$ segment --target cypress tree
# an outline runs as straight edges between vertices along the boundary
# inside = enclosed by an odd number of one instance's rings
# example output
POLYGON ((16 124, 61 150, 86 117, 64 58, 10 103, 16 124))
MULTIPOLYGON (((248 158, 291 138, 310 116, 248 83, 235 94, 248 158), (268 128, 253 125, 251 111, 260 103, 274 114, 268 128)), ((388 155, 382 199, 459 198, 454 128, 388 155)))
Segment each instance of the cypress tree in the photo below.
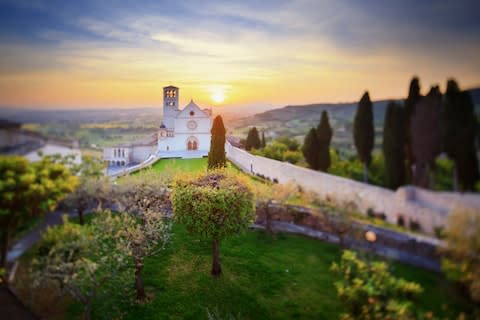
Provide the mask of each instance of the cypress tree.
POLYGON ((208 169, 220 168, 226 166, 225 143, 226 139, 225 134, 226 134, 226 130, 223 123, 222 117, 219 114, 214 120, 211 131, 211 141, 210 150, 208 156, 208 169))
POLYGON ((475 114, 472 100, 468 92, 464 91, 460 91, 459 87, 455 80, 451 79, 447 81, 447 88, 444 101, 443 111, 446 130, 445 141, 445 150, 447 154, 454 162, 453 173, 453 181, 454 189, 457 191, 459 182, 462 191, 473 190, 475 183, 479 178, 478 165, 478 160, 476 154, 475 140, 478 126, 477 119, 475 114))
POLYGON ((364 165, 364 182, 368 182, 368 167, 371 161, 371 154, 374 144, 374 129, 373 118, 372 103, 370 99, 368 91, 367 90, 362 97, 358 105, 354 120, 354 128, 353 132, 354 138, 354 143, 360 160, 364 165))
POLYGON ((265 135, 264 131, 262 131, 261 146, 263 148, 265 148, 266 144, 265 135))
POLYGON ((411 119, 415 111, 415 106, 421 100, 419 77, 413 77, 410 83, 409 91, 407 99, 405 101, 405 106, 404 110, 405 116, 404 126, 405 136, 405 153, 406 159, 407 177, 408 181, 413 181, 413 165, 415 164, 415 160, 414 155, 412 149, 412 138, 410 129, 411 125, 411 119))
POLYGON ((430 175, 435 159, 443 151, 443 126, 441 114, 442 100, 442 96, 437 86, 432 88, 427 96, 421 98, 415 107, 415 112, 411 119, 412 149, 415 159, 415 164, 414 181, 415 185, 426 188, 431 187, 430 175))
POLYGON ((404 121, 405 123, 404 108, 393 101, 388 104, 385 116, 383 134, 383 151, 385 160, 386 172, 386 186, 394 190, 401 186, 405 183, 405 158, 404 154, 405 134, 405 128, 404 121))
POLYGON ((329 123, 328 115, 326 111, 322 111, 320 122, 317 128, 318 152, 318 169, 322 171, 326 172, 330 166, 331 163, 329 150, 332 137, 332 129, 329 123))
POLYGON ((304 143, 302 147, 302 151, 306 161, 310 167, 311 168, 315 170, 318 170, 318 165, 319 163, 318 158, 319 154, 318 149, 319 144, 318 141, 317 132, 315 128, 311 128, 305 138, 304 143))
POLYGON ((247 136, 246 143, 245 147, 247 151, 250 151, 252 149, 257 149, 257 150, 261 148, 261 141, 259 136, 258 131, 256 127, 254 127, 250 129, 247 136))

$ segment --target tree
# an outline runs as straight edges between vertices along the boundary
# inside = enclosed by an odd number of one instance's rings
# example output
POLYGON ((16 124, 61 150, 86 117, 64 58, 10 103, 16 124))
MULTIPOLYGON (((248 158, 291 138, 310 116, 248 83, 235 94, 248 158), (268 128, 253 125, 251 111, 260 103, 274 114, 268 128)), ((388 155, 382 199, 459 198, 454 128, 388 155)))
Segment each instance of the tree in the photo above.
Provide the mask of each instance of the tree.
POLYGON ((329 123, 328 115, 326 111, 322 111, 320 122, 317 128, 318 152, 318 166, 319 170, 326 172, 330 166, 331 163, 330 158, 330 144, 332 136, 332 129, 329 123))
POLYGON ((254 127, 250 129, 247 136, 245 147, 246 150, 249 151, 252 149, 260 149, 262 145, 259 136, 258 131, 256 127, 254 127))
POLYGON ((431 187, 430 171, 434 164, 435 158, 441 153, 442 149, 443 132, 441 114, 441 101, 442 97, 438 87, 432 87, 428 95, 420 100, 415 107, 415 113, 411 119, 411 126, 412 148, 413 154, 416 160, 414 175, 414 181, 415 185, 426 188, 431 187))
POLYGON ((354 143, 360 160, 364 165, 364 182, 368 182, 368 169, 371 159, 371 153, 373 149, 375 136, 373 118, 372 103, 370 100, 369 93, 366 91, 360 100, 354 119, 354 128, 353 133, 354 143))
POLYGON ((171 196, 174 213, 174 220, 185 226, 188 231, 201 236, 212 241, 212 267, 211 274, 218 277, 221 273, 220 256, 220 240, 228 236, 246 229, 253 220, 254 216, 254 197, 253 193, 244 177, 239 176, 220 170, 215 170, 196 177, 188 176, 178 176, 175 180, 171 196))
POLYGON ((74 189, 77 183, 77 178, 71 175, 70 171, 63 165, 58 163, 54 163, 51 158, 45 158, 37 162, 29 163, 26 158, 15 156, 0 156, 0 229, 2 237, 1 244, 1 252, 0 267, 5 267, 10 233, 29 219, 36 216, 41 216, 53 210, 57 204, 66 194, 74 189))
POLYGON ((458 190, 459 181, 463 191, 469 190, 473 190, 475 184, 479 177, 477 156, 475 142, 478 127, 477 118, 474 111, 474 107, 469 93, 465 91, 461 92, 455 80, 451 79, 447 83, 447 88, 444 101, 443 108, 444 119, 446 128, 445 141, 445 150, 450 158, 454 161, 453 174, 453 181, 454 189, 458 190))
POLYGON ((480 303, 480 212, 472 210, 457 210, 448 217, 445 233, 446 239, 446 247, 443 251, 444 255, 442 259, 442 268, 448 279, 462 284, 467 290, 471 299, 477 303, 480 303))
POLYGON ((265 132, 262 130, 261 146, 263 148, 265 148, 266 144, 265 136, 265 132))
POLYGON ((404 108, 394 102, 389 102, 385 116, 383 135, 384 133, 383 144, 383 151, 385 159, 386 171, 386 186, 394 190, 401 186, 405 183, 405 141, 404 108))
POLYGON ((417 319, 416 312, 413 302, 413 298, 423 292, 422 287, 416 283, 392 276, 389 271, 385 262, 376 262, 364 261, 358 258, 355 252, 347 250, 343 252, 341 260, 339 264, 333 263, 331 269, 334 273, 340 275, 340 280, 335 283, 339 299, 344 302, 348 312, 342 315, 341 319, 417 319))
POLYGON ((296 139, 285 136, 283 136, 276 139, 274 140, 276 141, 285 145, 286 145, 289 151, 298 151, 300 147, 300 145, 296 139))
POLYGON ((311 168, 315 170, 318 170, 319 161, 318 144, 319 146, 317 132, 314 128, 311 128, 307 135, 306 135, 302 149, 302 152, 304 156, 306 161, 310 167, 311 168))
POLYGON ((125 223, 121 216, 104 215, 100 214, 95 217, 91 225, 85 226, 77 225, 69 222, 65 215, 63 225, 50 228, 44 233, 36 250, 36 254, 32 264, 34 281, 32 286, 40 287, 49 282, 53 282, 62 294, 67 293, 82 304, 84 308, 84 319, 90 319, 93 303, 99 294, 111 295, 113 290, 107 290, 108 282, 116 278, 125 278, 125 268, 127 264, 127 257, 117 241, 118 231, 125 223))
POLYGON ((222 117, 219 114, 214 120, 211 131, 211 141, 210 150, 208 156, 208 168, 211 169, 225 167, 226 165, 225 145, 226 137, 225 139, 226 130, 223 123, 222 117))
POLYGON ((262 150, 261 154, 266 157, 269 158, 281 161, 283 161, 285 152, 289 151, 288 150, 288 146, 284 144, 277 141, 274 141, 270 143, 262 150))
POLYGON ((415 159, 413 154, 412 145, 412 139, 410 127, 411 127, 411 120, 415 112, 416 105, 422 97, 420 93, 420 85, 418 77, 413 77, 410 83, 408 96, 405 102, 404 128, 405 140, 405 149, 407 176, 407 181, 413 181, 413 166, 415 163, 415 159))

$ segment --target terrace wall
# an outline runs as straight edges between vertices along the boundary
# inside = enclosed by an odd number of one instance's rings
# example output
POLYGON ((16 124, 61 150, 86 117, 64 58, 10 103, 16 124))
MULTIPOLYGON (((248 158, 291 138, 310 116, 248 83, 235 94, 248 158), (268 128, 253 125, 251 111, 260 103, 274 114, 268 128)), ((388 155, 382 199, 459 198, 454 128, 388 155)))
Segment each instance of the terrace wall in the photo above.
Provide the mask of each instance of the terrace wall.
POLYGON ((362 214, 372 212, 385 215, 385 220, 396 225, 401 218, 407 227, 413 223, 418 224, 423 231, 429 234, 434 234, 436 228, 441 228, 445 226, 448 215, 457 209, 471 209, 480 210, 480 195, 471 193, 435 192, 410 186, 403 187, 395 191, 308 169, 296 166, 288 163, 253 155, 241 149, 234 147, 227 142, 225 147, 228 159, 246 172, 253 174, 260 174, 270 179, 283 183, 292 182, 307 190, 315 192, 321 199, 335 202, 339 204, 354 204, 362 214))

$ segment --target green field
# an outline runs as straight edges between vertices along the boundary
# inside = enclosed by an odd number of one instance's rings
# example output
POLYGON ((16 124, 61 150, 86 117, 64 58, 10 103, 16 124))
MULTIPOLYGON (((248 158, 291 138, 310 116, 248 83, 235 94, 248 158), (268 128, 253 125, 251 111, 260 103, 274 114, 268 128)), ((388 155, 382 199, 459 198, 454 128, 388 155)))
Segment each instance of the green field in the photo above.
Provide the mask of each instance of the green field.
POLYGON ((208 160, 207 158, 198 158, 196 159, 162 159, 156 162, 152 167, 155 171, 173 170, 180 172, 198 172, 204 170, 206 170, 207 166, 208 160))
MULTIPOLYGON (((118 306, 124 311, 125 319, 207 319, 207 310, 218 312, 221 319, 337 319, 344 307, 337 297, 334 284, 337 278, 329 269, 332 263, 340 258, 340 249, 335 245, 299 236, 279 234, 273 239, 258 231, 250 231, 242 235, 225 240, 221 244, 221 254, 223 274, 219 279, 214 279, 209 275, 211 264, 211 246, 209 242, 187 234, 183 227, 175 224, 173 240, 168 249, 157 256, 147 260, 143 274, 148 294, 152 299, 148 304, 125 306, 115 300, 103 301, 118 306)), ((415 304, 421 311, 433 311, 436 316, 442 315, 449 318, 462 311, 468 312, 468 306, 440 275, 428 271, 392 262, 391 266, 394 274, 419 283, 423 286, 424 292, 415 304)), ((72 319, 80 315, 80 305, 73 305, 70 310, 72 319)), ((94 319, 101 316, 94 313, 94 319)))

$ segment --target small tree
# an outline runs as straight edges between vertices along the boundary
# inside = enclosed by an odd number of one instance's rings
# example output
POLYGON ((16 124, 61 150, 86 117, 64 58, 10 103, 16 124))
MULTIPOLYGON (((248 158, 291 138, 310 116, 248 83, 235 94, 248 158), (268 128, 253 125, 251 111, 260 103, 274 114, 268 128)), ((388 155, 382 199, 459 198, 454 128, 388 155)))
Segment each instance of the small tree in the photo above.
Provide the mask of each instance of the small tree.
POLYGON ((307 135, 306 135, 302 149, 302 152, 307 163, 308 163, 309 167, 317 171, 319 167, 319 158, 318 145, 319 147, 317 132, 314 128, 311 128, 307 135))
POLYGON ((364 182, 368 182, 368 169, 371 159, 371 153, 373 149, 375 136, 373 118, 372 102, 370 100, 369 93, 365 92, 358 105, 354 120, 354 128, 353 133, 354 143, 360 160, 364 165, 364 182))
POLYGON ((265 148, 266 144, 265 133, 262 129, 261 147, 264 148, 265 148))
POLYGON ((393 102, 389 102, 385 116, 383 135, 384 133, 383 144, 383 151, 385 159, 386 171, 386 186, 394 190, 401 186, 405 183, 405 156, 404 149, 405 151, 404 111, 403 107, 393 102))
POLYGON ((118 240, 118 230, 129 223, 122 218, 129 218, 125 216, 99 215, 94 218, 91 225, 85 226, 71 224, 66 217, 63 225, 54 227, 47 230, 42 237, 32 264, 34 283, 34 287, 40 287, 49 282, 53 282, 62 294, 67 293, 82 304, 84 308, 84 319, 90 319, 93 303, 99 294, 112 295, 111 290, 106 290, 110 281, 117 278, 124 278, 128 258, 118 240))
POLYGON ((260 140, 258 131, 256 127, 254 127, 250 129, 247 136, 245 147, 246 150, 249 151, 252 149, 260 149, 262 145, 260 140))
POLYGON ((447 226, 445 232, 447 247, 443 250, 444 256, 442 260, 442 268, 449 279, 465 286, 472 300, 479 304, 480 300, 480 212, 472 210, 457 210, 448 217, 447 226))
POLYGON ((41 216, 53 210, 61 199, 75 188, 77 180, 64 165, 55 163, 49 158, 45 158, 37 162, 30 163, 25 158, 16 156, 0 156, 0 231, 2 236, 1 245, 0 267, 5 267, 10 233, 29 219, 36 216, 41 216))
POLYGON ((320 122, 317 128, 318 150, 319 153, 318 158, 318 166, 319 170, 326 172, 330 166, 331 162, 330 157, 330 144, 332 137, 332 129, 329 123, 328 115, 326 111, 322 111, 320 122))
POLYGON ((247 228, 254 218, 254 196, 246 180, 242 177, 233 175, 224 171, 215 170, 196 177, 188 176, 180 176, 176 178, 171 196, 174 213, 174 219, 185 226, 189 232, 199 235, 212 241, 212 252, 213 258, 211 274, 218 277, 221 273, 220 256, 220 240, 230 235, 238 233, 247 228))
POLYGON ((211 140, 210 151, 208 155, 208 168, 211 169, 225 167, 226 165, 225 145, 226 137, 225 139, 226 130, 223 123, 222 117, 219 114, 214 120, 211 131, 211 140))
POLYGON ((355 252, 346 250, 343 253, 340 263, 333 263, 331 269, 335 273, 341 276, 341 280, 337 281, 335 285, 339 299, 344 302, 349 312, 342 315, 342 319, 413 319, 417 318, 415 307, 412 300, 413 297, 420 294, 423 290, 421 286, 416 283, 392 276, 388 270, 386 263, 382 262, 376 262, 364 261, 358 258, 355 252))

